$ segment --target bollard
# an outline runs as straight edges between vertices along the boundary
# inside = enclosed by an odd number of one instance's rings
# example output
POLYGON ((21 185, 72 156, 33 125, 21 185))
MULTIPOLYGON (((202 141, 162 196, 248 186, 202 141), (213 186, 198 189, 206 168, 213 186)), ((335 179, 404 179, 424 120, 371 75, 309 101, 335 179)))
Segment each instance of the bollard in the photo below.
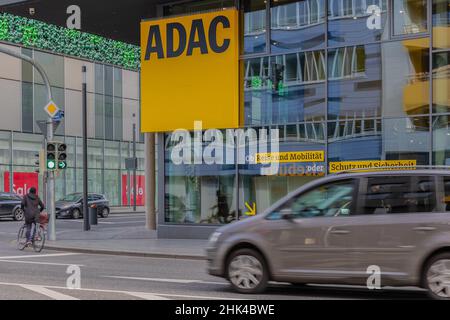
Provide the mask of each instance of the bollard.
POLYGON ((90 205, 89 210, 89 216, 90 224, 93 225, 98 225, 98 221, 97 208, 91 207, 90 205))

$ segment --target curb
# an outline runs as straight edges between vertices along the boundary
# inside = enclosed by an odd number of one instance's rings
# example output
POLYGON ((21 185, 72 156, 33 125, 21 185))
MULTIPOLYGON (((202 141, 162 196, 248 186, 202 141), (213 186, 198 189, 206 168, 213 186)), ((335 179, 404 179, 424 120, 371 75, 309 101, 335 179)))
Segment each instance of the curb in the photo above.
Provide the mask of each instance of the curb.
POLYGON ((43 249, 46 250, 63 251, 70 252, 78 253, 95 254, 112 255, 121 256, 144 257, 153 258, 163 258, 178 259, 197 260, 201 261, 206 260, 206 256, 192 255, 173 254, 155 253, 137 252, 127 251, 118 251, 102 249, 79 248, 75 247, 67 247, 50 245, 46 244, 43 249))
POLYGON ((121 214, 145 214, 145 211, 135 211, 137 212, 133 211, 110 211, 110 215, 121 214))

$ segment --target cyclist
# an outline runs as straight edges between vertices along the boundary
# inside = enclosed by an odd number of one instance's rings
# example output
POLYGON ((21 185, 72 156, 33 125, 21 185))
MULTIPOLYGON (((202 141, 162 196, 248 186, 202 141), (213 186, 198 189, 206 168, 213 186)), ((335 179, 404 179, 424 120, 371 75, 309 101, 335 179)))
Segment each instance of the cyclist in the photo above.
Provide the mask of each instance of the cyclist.
POLYGON ((36 231, 36 226, 40 221, 40 213, 46 208, 42 202, 39 197, 36 193, 36 188, 31 187, 28 194, 24 196, 21 205, 22 210, 24 211, 26 228, 27 229, 26 234, 27 242, 27 246, 31 245, 36 231), (31 231, 34 223, 35 227, 34 230, 31 236, 31 231))

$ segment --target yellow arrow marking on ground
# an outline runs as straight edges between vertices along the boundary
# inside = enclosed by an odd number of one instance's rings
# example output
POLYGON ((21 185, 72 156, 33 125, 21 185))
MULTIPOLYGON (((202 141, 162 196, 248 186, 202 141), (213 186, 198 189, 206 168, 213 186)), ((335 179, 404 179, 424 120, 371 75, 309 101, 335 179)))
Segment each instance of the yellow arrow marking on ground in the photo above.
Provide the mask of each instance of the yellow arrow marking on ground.
POLYGON ((253 203, 253 204, 252 208, 247 201, 245 204, 245 205, 249 211, 250 212, 246 212, 246 215, 249 216, 255 216, 256 214, 256 203, 253 203))

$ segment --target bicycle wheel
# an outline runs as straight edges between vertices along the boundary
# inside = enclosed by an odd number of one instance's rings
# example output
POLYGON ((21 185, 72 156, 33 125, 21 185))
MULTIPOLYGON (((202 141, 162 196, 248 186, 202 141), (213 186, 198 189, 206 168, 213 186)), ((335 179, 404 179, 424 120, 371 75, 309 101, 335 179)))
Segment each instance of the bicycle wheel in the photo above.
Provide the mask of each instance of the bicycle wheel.
POLYGON ((26 236, 26 227, 24 226, 22 226, 19 230, 17 238, 17 249, 21 250, 21 251, 25 249, 27 241, 26 236))
POLYGON ((39 253, 43 250, 46 238, 45 232, 43 228, 44 227, 38 226, 40 227, 35 227, 37 228, 35 236, 33 243, 33 247, 34 251, 39 253))

